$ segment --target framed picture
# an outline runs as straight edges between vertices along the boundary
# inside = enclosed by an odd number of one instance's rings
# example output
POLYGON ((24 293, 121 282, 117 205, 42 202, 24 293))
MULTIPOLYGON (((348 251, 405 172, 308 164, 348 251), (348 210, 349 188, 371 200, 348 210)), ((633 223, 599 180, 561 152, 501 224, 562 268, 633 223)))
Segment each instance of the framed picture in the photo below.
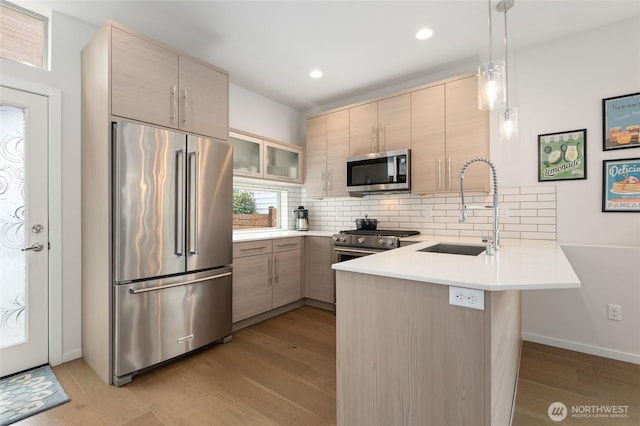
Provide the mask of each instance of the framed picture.
POLYGON ((549 181, 568 180, 587 179, 587 173, 586 148, 587 138, 586 129, 582 129, 563 132, 538 135, 538 182, 549 181))
POLYGON ((603 160, 603 185, 602 212, 640 212, 640 158, 633 158, 631 159, 603 160))
POLYGON ((640 93, 636 93, 627 95, 603 99, 602 101, 603 121, 603 151, 607 150, 640 147, 639 133, 640 127, 640 93))

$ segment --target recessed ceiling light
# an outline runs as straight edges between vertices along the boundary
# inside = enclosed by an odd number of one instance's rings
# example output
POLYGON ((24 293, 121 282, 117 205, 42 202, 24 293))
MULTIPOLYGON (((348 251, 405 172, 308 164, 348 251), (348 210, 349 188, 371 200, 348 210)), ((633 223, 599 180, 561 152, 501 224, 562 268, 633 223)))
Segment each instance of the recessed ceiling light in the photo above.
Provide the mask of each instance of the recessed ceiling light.
POLYGON ((311 78, 321 78, 323 75, 322 71, 318 70, 315 70, 311 71, 310 74, 309 74, 311 78))
POLYGON ((415 34, 416 39, 421 40, 425 40, 430 38, 433 34, 433 30, 429 28, 422 28, 415 34))

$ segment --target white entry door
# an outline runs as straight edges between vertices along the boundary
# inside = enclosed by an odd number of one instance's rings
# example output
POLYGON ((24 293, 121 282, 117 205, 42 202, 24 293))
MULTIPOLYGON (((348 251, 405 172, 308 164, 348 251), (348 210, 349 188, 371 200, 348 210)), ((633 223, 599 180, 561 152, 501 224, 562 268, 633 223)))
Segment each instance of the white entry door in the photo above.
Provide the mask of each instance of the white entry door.
POLYGON ((4 376, 40 365, 48 363, 48 167, 48 98, 43 96, 4 87, 0 87, 0 376, 4 376))

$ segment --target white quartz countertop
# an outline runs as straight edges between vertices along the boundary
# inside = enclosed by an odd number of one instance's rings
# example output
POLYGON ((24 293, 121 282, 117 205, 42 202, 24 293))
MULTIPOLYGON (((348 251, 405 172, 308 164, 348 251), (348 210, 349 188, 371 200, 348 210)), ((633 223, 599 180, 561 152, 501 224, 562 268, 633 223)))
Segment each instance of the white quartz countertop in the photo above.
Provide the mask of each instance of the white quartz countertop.
POLYGON ((233 242, 255 241, 260 240, 281 238, 296 237, 313 236, 330 237, 336 232, 328 231, 310 231, 282 230, 276 231, 242 231, 233 233, 233 242))
POLYGON ((582 285, 558 243, 554 241, 520 240, 503 240, 500 251, 491 257, 484 252, 477 256, 420 252, 419 250, 438 243, 454 243, 480 245, 478 239, 442 237, 442 238, 419 236, 418 243, 368 256, 333 264, 332 268, 339 271, 345 271, 446 285, 451 285, 490 291, 577 288, 582 285))

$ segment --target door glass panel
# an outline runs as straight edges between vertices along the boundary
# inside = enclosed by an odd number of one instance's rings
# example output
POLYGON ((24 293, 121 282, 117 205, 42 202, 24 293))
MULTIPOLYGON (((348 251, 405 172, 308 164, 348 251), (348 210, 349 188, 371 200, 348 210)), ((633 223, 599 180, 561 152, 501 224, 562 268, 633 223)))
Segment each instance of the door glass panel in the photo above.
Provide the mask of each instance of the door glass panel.
POLYGON ((24 176, 25 114, 22 109, 6 105, 0 105, 0 347, 2 348, 26 342, 26 291, 25 252, 21 251, 25 241, 25 187, 24 176))
POLYGON ((260 173, 260 153, 261 147, 260 143, 255 142, 231 136, 230 135, 229 139, 234 148, 233 157, 233 169, 237 171, 256 173, 260 173))

